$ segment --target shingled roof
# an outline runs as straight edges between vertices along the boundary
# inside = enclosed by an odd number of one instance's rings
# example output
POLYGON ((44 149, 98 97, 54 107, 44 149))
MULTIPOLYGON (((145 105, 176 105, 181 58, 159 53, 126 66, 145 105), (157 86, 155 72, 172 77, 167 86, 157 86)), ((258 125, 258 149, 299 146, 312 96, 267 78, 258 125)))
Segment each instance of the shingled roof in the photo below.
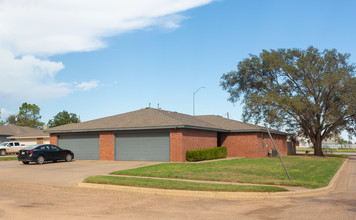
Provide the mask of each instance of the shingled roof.
MULTIPOLYGON (((229 131, 230 132, 267 132, 265 127, 260 126, 242 122, 230 119, 224 118, 222 116, 212 115, 203 115, 199 116, 194 116, 201 120, 211 124, 215 126, 229 131)), ((273 133, 277 133, 285 135, 289 135, 286 133, 271 129, 268 130, 273 133)))
POLYGON ((45 133, 40 130, 34 128, 18 126, 14 125, 7 125, 3 126, 0 126, 0 135, 7 136, 11 136, 11 138, 24 137, 48 137, 49 135, 45 133))
POLYGON ((179 127, 180 128, 184 127, 197 128, 205 128, 209 130, 220 129, 213 125, 203 121, 193 116, 184 114, 151 108, 146 108, 139 110, 130 112, 93 120, 80 123, 73 123, 47 129, 46 132, 52 133, 59 132, 69 132, 75 130, 76 132, 81 131, 113 130, 127 130, 148 129, 171 128, 179 127))
MULTIPOLYGON (((159 129, 182 128, 189 128, 205 130, 210 130, 224 132, 245 132, 249 131, 257 132, 266 131, 266 129, 260 126, 257 126, 223 118, 220 116, 209 115, 205 116, 193 116, 159 109, 149 108, 139 110, 130 112, 80 123, 73 123, 47 129, 45 132, 52 133, 82 132, 97 131, 133 130, 148 129, 159 129)), ((275 131, 273 132, 276 133, 284 134, 286 133, 275 131)))

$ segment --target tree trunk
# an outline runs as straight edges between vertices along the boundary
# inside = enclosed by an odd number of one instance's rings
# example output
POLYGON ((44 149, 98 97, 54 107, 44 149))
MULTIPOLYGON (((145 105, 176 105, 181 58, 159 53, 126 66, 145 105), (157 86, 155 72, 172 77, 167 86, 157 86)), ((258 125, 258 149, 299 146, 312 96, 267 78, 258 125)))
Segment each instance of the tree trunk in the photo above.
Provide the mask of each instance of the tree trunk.
POLYGON ((322 134, 318 133, 316 138, 315 139, 314 144, 313 142, 314 148, 314 156, 324 156, 322 149, 322 142, 321 135, 322 134))
POLYGON ((324 156, 323 151, 322 153, 322 149, 321 140, 318 144, 318 141, 315 146, 314 144, 314 156, 324 156))

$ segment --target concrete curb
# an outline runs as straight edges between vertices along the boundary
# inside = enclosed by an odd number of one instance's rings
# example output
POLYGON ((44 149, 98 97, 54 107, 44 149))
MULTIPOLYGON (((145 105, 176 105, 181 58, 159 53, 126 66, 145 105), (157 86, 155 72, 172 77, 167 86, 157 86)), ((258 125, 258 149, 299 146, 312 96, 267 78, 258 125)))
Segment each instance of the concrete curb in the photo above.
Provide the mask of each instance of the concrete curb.
POLYGON ((255 192, 223 192, 201 191, 180 190, 148 188, 138 187, 125 186, 113 185, 100 184, 86 183, 79 183, 78 187, 97 189, 117 190, 119 191, 132 192, 147 193, 159 195, 164 195, 187 196, 203 197, 214 198, 227 198, 234 199, 238 198, 245 199, 253 199, 260 198, 264 199, 271 198, 296 197, 322 194, 330 192, 334 190, 342 172, 349 161, 347 158, 334 176, 330 182, 328 186, 322 188, 314 189, 309 189, 297 191, 281 192, 267 192, 263 193, 255 192))

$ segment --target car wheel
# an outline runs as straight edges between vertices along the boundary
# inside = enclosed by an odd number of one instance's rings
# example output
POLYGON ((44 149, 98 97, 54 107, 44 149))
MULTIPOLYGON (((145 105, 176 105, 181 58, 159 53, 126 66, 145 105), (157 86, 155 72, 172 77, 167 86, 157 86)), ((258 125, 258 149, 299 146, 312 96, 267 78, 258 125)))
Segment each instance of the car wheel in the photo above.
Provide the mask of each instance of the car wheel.
POLYGON ((68 162, 72 161, 72 155, 71 154, 67 154, 65 158, 65 161, 68 162))
POLYGON ((42 156, 39 156, 36 161, 38 165, 39 164, 43 164, 45 160, 46 159, 42 156))
POLYGON ((1 151, 0 149, 0 154, 1 156, 5 156, 6 154, 6 152, 3 148, 1 151))
POLYGON ((23 164, 29 164, 29 162, 27 161, 22 161, 23 164))

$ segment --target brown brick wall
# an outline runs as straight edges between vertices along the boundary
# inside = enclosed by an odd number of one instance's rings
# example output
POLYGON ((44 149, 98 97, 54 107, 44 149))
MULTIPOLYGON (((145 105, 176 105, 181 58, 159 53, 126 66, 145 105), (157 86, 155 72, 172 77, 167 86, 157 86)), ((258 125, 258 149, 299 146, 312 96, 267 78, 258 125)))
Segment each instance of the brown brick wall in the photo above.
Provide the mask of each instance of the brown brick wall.
POLYGON ((57 145, 57 135, 55 134, 50 134, 50 144, 57 145))
POLYGON ((170 134, 170 157, 171 161, 176 162, 182 162, 186 161, 185 156, 187 150, 191 150, 207 148, 212 148, 216 147, 217 143, 217 132, 212 131, 208 131, 188 129, 171 129, 170 134))
MULTIPOLYGON (((279 150, 279 154, 282 156, 286 156, 287 154, 287 137, 283 135, 281 135, 271 134, 274 141, 278 150, 279 150)), ((264 133, 264 143, 265 151, 267 151, 267 153, 270 149, 274 149, 273 143, 272 142, 268 134, 269 133, 264 133)), ((262 147, 262 133, 261 133, 258 134, 259 142, 259 144, 260 142, 262 147)))
MULTIPOLYGON (((226 146, 228 151, 228 157, 240 157, 257 158, 261 158, 266 157, 270 149, 274 148, 272 143, 267 133, 264 133, 264 142, 262 142, 262 133, 226 133, 222 135, 222 146, 226 146)), ((287 151, 286 136, 278 135, 272 135, 279 151, 281 156, 286 155, 287 151)))
POLYGON ((100 160, 115 160, 115 137, 114 133, 109 131, 104 131, 106 132, 100 132, 99 140, 99 144, 100 154, 99 156, 100 160))
MULTIPOLYGON (((201 149, 206 148, 213 148, 217 146, 217 132, 191 129, 170 129, 170 161, 175 162, 182 162, 186 161, 185 156, 187 150, 201 149)), ((260 158, 266 157, 269 150, 273 148, 273 145, 267 133, 264 134, 264 144, 262 148, 262 133, 223 133, 221 136, 221 140, 222 146, 226 146, 228 151, 228 157, 237 157, 260 158)), ((109 132, 100 132, 99 144, 100 148, 100 154, 99 156, 100 160, 115 160, 115 136, 113 132, 107 131, 109 132)), ((286 136, 280 135, 272 135, 279 151, 282 156, 287 155, 287 147, 286 136)), ((50 143, 56 145, 57 145, 57 134, 50 134, 50 143)))
POLYGON ((182 129, 171 129, 170 132, 170 161, 175 162, 181 162, 182 160, 182 149, 183 141, 182 143, 183 138, 182 129))

